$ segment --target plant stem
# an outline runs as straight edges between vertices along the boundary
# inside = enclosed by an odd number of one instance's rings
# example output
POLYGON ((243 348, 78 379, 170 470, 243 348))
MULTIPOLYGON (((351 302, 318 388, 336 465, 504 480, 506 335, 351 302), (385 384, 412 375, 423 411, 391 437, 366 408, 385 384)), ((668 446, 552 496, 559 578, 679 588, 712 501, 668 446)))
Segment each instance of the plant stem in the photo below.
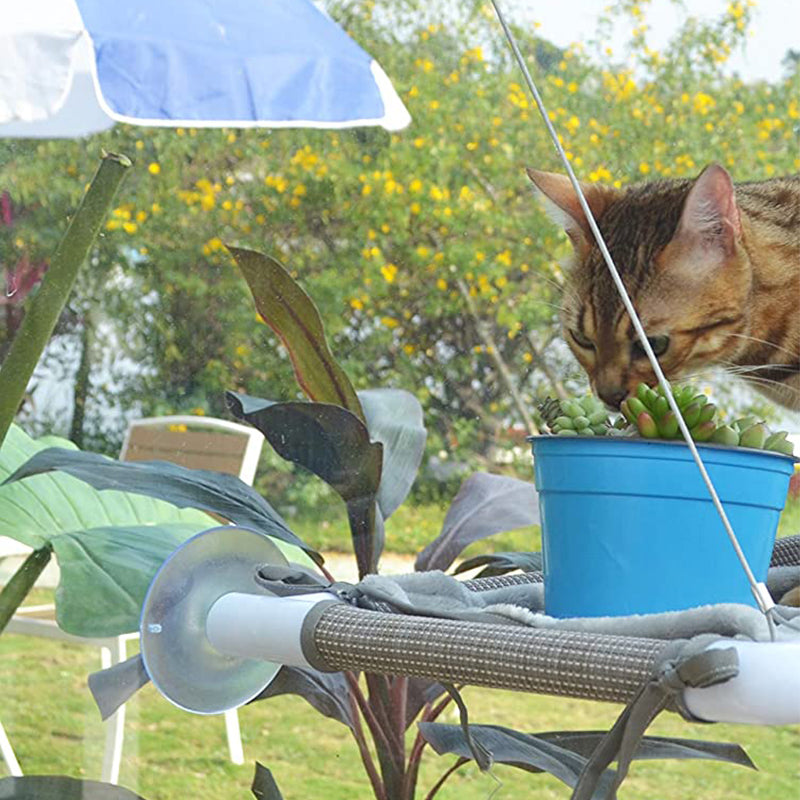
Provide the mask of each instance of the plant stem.
POLYGON ((468 763, 469 759, 458 758, 454 764, 447 770, 443 774, 426 795, 425 800, 431 800, 450 776, 452 774, 465 763, 468 763))
POLYGON ((390 745, 385 734, 372 709, 363 694, 356 678, 351 672, 343 672, 350 687, 352 696, 354 697, 377 746, 389 751, 390 745))
POLYGON ((51 260, 49 268, 39 289, 33 297, 7 356, 0 369, 0 441, 1 445, 19 407, 31 376, 61 314, 78 272, 88 253, 112 204, 117 189, 131 161, 125 155, 105 154, 88 190, 51 260))
POLYGON ((6 627, 17 609, 28 594, 50 560, 52 552, 51 544, 47 544, 31 553, 5 586, 0 593, 0 635, 6 627))
MULTIPOLYGON (((415 793, 417 778, 422 755, 427 742, 418 730, 410 751, 408 759, 408 764, 404 786, 404 797, 408 800, 412 800, 415 793)), ((431 703, 427 703, 419 720, 427 722, 434 721, 444 710, 453 699, 447 694, 434 708, 431 703)))
POLYGON ((75 378, 75 384, 73 392, 73 413, 69 437, 79 448, 83 449, 84 429, 86 405, 90 390, 90 380, 93 350, 96 336, 94 313, 90 307, 84 314, 83 325, 81 333, 81 352, 79 364, 75 378))
POLYGON ((355 695, 351 690, 349 698, 354 722, 353 736, 356 741, 362 761, 371 783, 376 800, 388 800, 385 788, 376 769, 367 745, 359 715, 359 709, 355 695))

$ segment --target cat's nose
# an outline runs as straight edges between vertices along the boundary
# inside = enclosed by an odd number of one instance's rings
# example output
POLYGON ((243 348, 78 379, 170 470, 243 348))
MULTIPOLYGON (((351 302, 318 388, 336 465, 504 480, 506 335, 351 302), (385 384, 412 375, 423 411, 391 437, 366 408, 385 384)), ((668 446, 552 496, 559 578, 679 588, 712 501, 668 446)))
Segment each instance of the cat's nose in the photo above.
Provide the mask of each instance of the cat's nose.
POLYGON ((615 387, 598 387, 598 393, 601 399, 610 407, 615 410, 619 409, 620 405, 627 395, 627 391, 623 388, 615 387))

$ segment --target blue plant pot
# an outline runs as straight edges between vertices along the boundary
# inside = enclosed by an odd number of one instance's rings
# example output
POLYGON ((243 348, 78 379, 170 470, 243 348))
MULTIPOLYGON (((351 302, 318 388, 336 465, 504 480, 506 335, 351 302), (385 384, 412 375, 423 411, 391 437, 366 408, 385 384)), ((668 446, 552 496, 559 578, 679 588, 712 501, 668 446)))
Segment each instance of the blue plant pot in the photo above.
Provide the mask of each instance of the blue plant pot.
MULTIPOLYGON (((539 494, 543 548, 546 612, 554 617, 611 616, 662 612, 724 602, 755 604, 748 582, 688 447, 684 443, 603 437, 532 436, 535 481, 539 494)), ((697 447, 755 576, 760 582, 766 579, 778 524, 795 461, 793 457, 757 450, 705 445, 697 447)))

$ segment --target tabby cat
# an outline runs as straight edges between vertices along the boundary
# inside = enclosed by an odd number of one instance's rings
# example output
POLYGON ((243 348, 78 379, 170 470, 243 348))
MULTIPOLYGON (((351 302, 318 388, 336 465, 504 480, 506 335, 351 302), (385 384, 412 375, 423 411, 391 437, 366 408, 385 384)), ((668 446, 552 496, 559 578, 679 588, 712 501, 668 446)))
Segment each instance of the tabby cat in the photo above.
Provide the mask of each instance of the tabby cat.
MULTIPOLYGON (((734 185, 726 169, 712 163, 694 180, 656 181, 620 189, 594 185, 583 186, 587 200, 648 335, 652 347, 669 379, 691 376, 710 366, 720 366, 744 378, 769 398, 789 408, 800 411, 800 175, 734 185)), ((544 197, 551 215, 563 226, 575 249, 574 262, 568 274, 562 317, 565 339, 589 376, 595 392, 613 408, 640 382, 655 383, 655 378, 594 239, 568 177, 529 169, 528 175, 544 197)))

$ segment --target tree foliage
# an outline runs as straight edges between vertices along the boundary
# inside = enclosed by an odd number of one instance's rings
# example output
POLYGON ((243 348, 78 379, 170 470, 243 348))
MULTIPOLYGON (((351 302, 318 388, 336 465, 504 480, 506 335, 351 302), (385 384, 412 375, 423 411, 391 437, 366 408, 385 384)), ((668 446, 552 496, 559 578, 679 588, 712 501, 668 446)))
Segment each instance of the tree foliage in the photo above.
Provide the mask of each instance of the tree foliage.
MULTIPOLYGON (((346 132, 302 130, 152 130, 122 126, 84 141, 2 144, 0 183, 15 203, 14 225, 0 228, 4 266, 45 260, 75 209, 101 148, 129 153, 137 162, 69 308, 77 328, 86 325, 90 308, 117 331, 120 345, 141 367, 115 399, 146 413, 193 410, 223 414, 225 388, 291 401, 296 395, 290 364, 273 333, 256 316, 223 244, 262 249, 284 260, 318 301, 335 351, 357 387, 394 386, 412 389, 426 408, 432 450, 480 451, 533 407, 537 398, 584 381, 559 338, 557 317, 567 240, 545 217, 531 192, 523 166, 558 170, 555 154, 487 5, 377 0, 340 0, 330 9, 356 39, 379 58, 414 117, 409 129, 391 134, 375 129, 346 132)), ((646 3, 617 4, 603 26, 620 17, 633 22, 629 52, 620 55, 604 48, 602 25, 596 43, 560 50, 539 39, 530 24, 516 30, 569 157, 581 179, 622 185, 645 178, 693 176, 710 160, 727 166, 739 180, 764 178, 798 170, 800 69, 788 58, 786 79, 777 85, 747 84, 725 72, 725 60, 744 41, 751 9, 735 0, 718 20, 702 23, 690 18, 667 49, 656 53, 647 44, 646 3)), ((96 398, 104 388, 95 365, 86 390, 96 398)))

